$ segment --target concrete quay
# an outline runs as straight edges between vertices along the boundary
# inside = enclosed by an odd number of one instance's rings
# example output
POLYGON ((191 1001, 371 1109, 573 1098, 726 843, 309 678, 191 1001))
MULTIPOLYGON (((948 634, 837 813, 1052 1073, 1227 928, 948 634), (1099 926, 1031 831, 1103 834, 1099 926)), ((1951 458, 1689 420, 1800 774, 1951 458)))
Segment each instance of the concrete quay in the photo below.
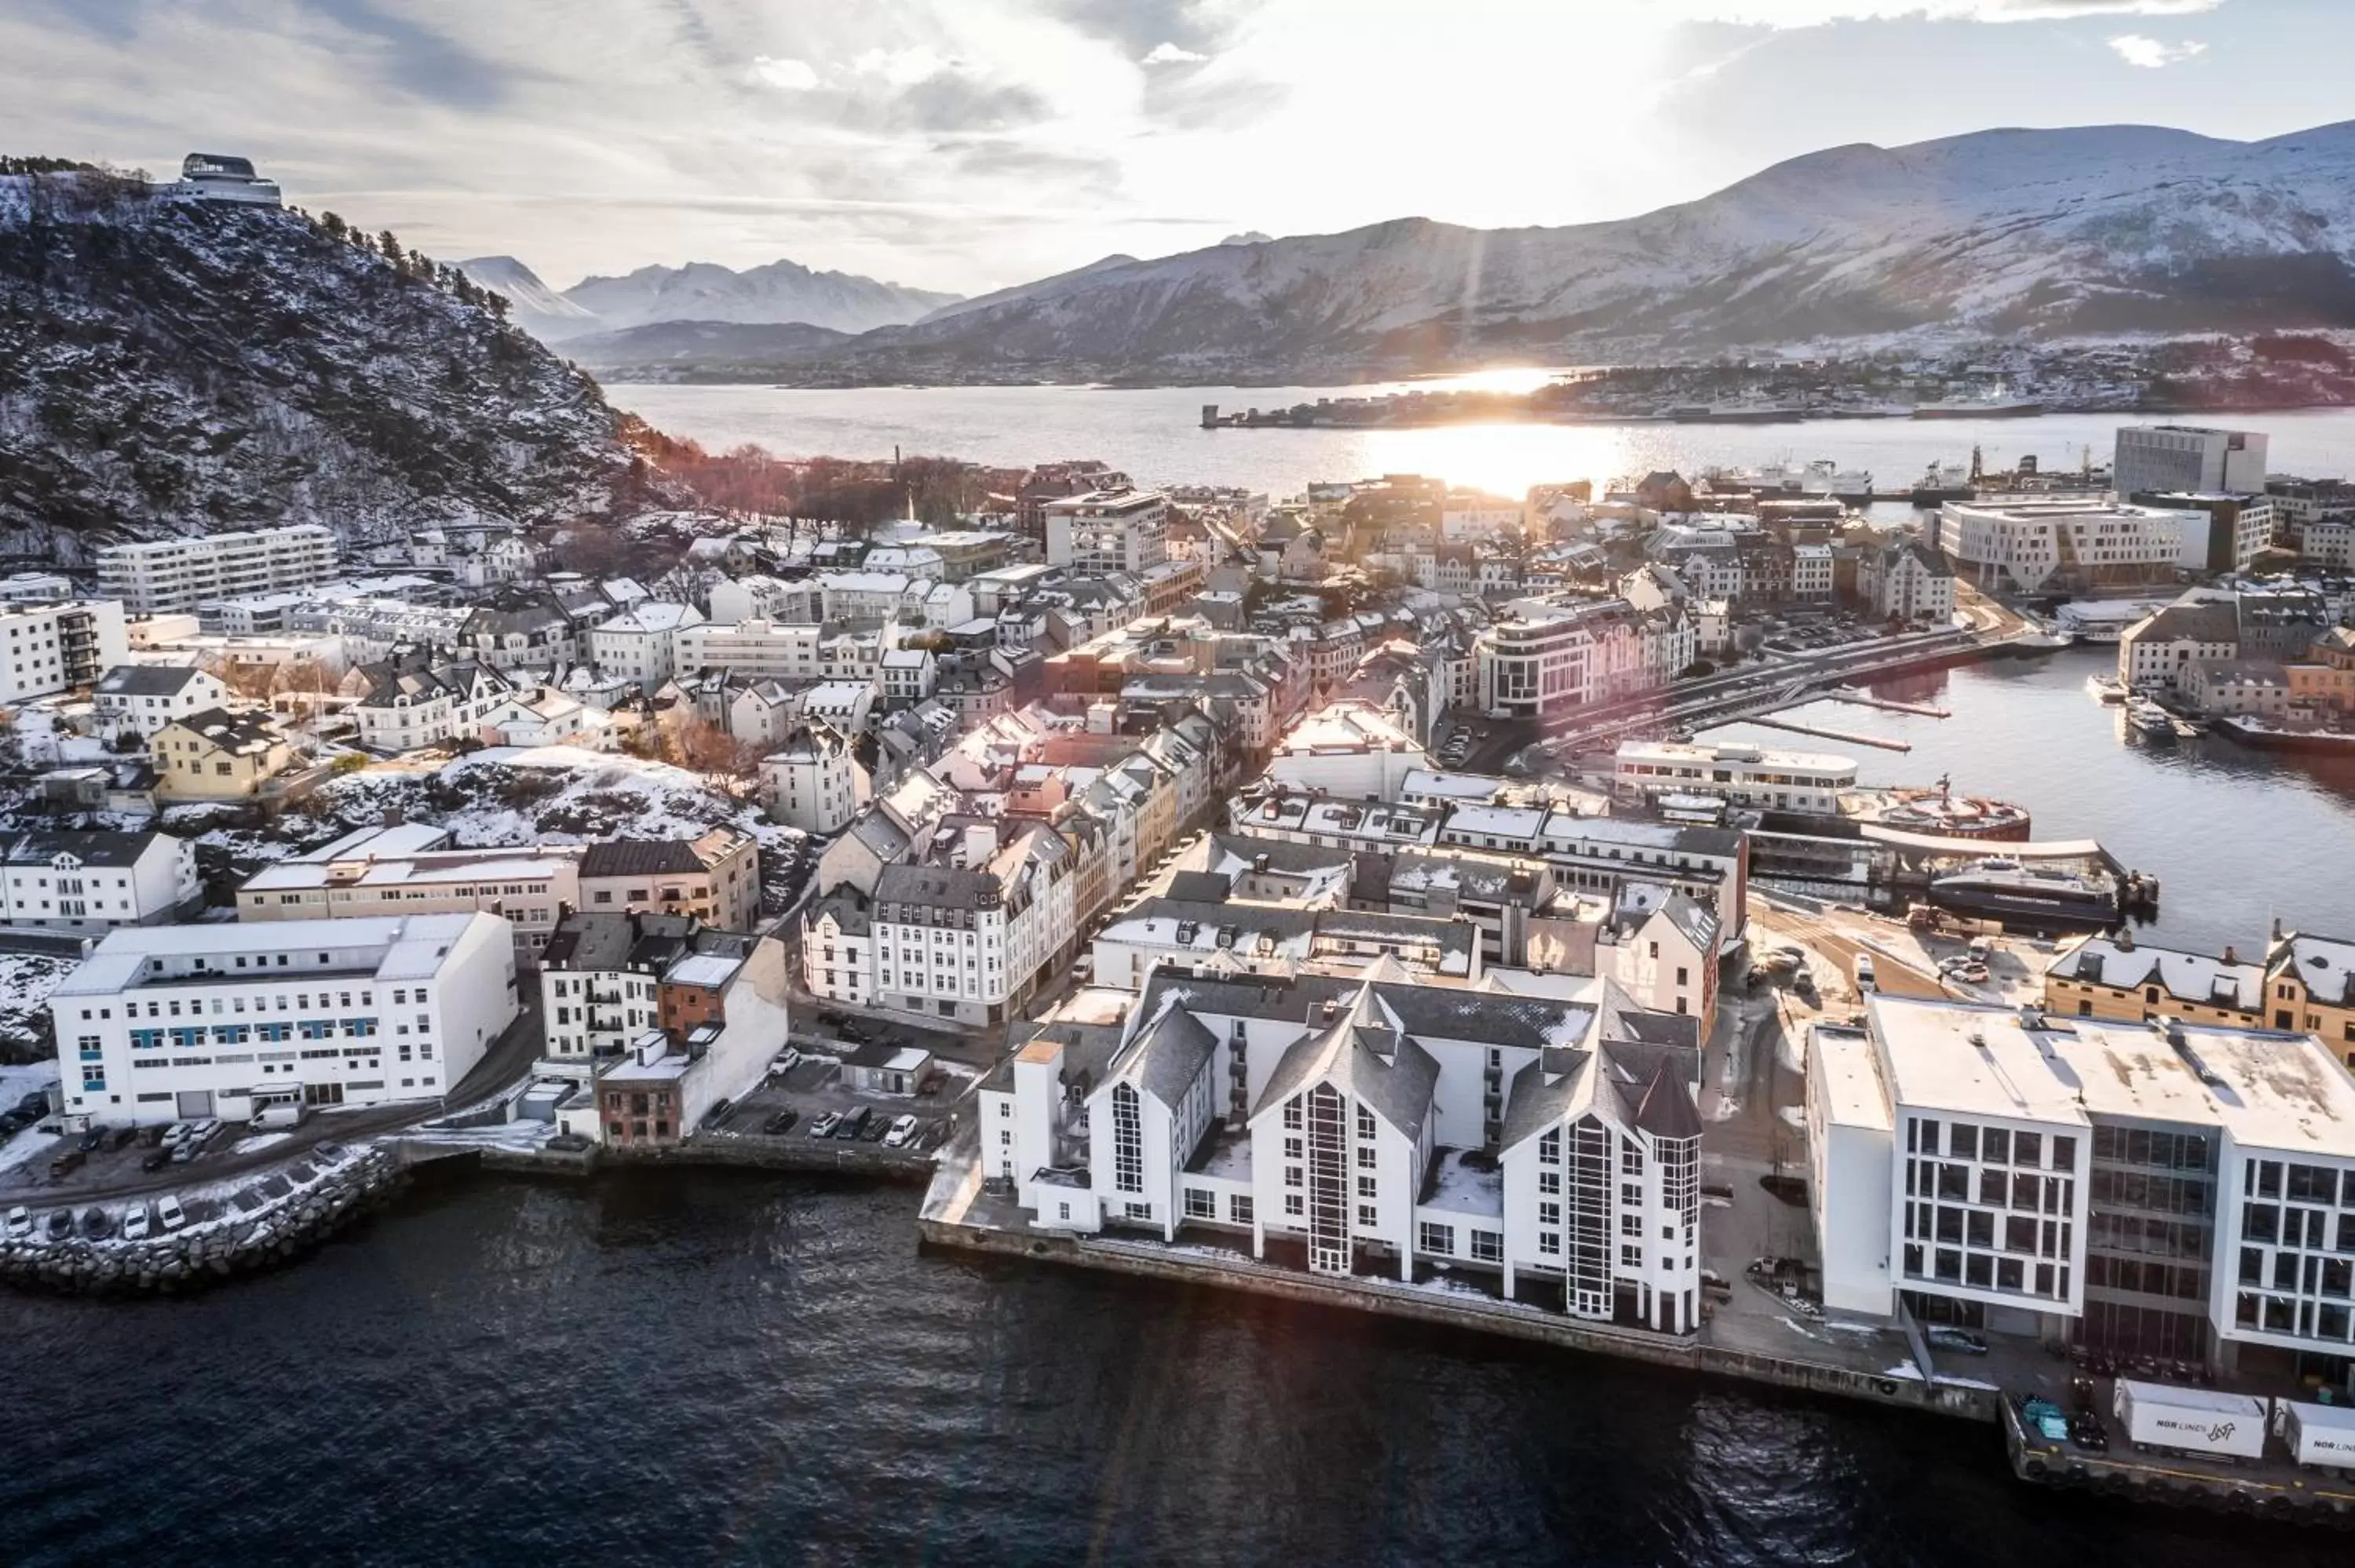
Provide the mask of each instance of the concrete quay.
POLYGON ((1610 1355, 1685 1372, 1989 1423, 2000 1418, 1997 1392, 1966 1383, 1888 1376, 1851 1364, 1759 1351, 1714 1342, 1707 1327, 1693 1336, 1668 1336, 1573 1319, 1541 1308, 1496 1300, 1474 1289, 1436 1288, 1366 1277, 1337 1277, 1305 1274, 1206 1247, 1170 1247, 1145 1241, 1083 1238, 924 1217, 918 1222, 919 1239, 927 1246, 1009 1256, 1220 1288, 1508 1337, 1576 1351, 1610 1355))

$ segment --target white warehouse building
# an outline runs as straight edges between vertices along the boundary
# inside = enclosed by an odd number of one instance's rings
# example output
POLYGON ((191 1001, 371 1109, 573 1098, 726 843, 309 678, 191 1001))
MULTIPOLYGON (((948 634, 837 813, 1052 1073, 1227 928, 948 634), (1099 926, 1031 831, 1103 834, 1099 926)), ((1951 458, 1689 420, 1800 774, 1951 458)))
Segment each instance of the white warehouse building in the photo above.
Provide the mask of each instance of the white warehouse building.
POLYGON ((49 996, 67 1117, 93 1124, 149 1124, 203 1117, 244 1119, 272 1102, 323 1107, 438 1100, 466 1075, 518 1012, 512 937, 504 918, 478 913, 115 929, 49 996))

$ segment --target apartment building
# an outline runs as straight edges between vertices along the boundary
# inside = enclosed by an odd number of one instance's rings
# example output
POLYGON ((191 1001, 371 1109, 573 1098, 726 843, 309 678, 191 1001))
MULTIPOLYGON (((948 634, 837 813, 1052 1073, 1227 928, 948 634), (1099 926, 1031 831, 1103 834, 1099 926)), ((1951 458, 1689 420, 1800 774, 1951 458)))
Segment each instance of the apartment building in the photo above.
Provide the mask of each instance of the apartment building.
POLYGON ((0 925, 73 930, 160 924, 174 920, 184 907, 200 900, 202 891, 191 844, 161 832, 101 832, 37 831, 0 836, 0 925))
POLYGON ((360 743, 371 750, 392 754, 474 736, 495 710, 516 688, 499 671, 479 662, 432 666, 413 659, 401 664, 383 663, 368 666, 356 673, 367 689, 350 711, 358 727, 360 743))
POLYGON ((2266 954, 2264 1004, 2268 1026, 2276 1030, 2296 1030, 2319 1037, 2355 1071, 2355 941, 2281 929, 2277 921, 2266 954))
POLYGON ((0 703, 14 703, 91 686, 129 656, 123 604, 111 599, 0 607, 0 703))
POLYGON ((822 720, 796 725, 779 749, 762 760, 761 770, 763 797, 772 820, 815 835, 831 834, 847 826, 869 800, 872 788, 866 769, 858 762, 847 736, 822 720))
POLYGON ((580 863, 581 908, 592 912, 645 911, 691 916, 718 928, 741 931, 753 928, 759 910, 761 882, 757 840, 740 831, 720 826, 692 841, 611 840, 587 845, 580 863))
POLYGON ((1321 975, 1229 978, 1155 976, 1108 1049, 1095 1049, 1051 1027, 1037 1033, 978 1094, 984 1169, 1011 1181, 1032 1226, 1058 1233, 1141 1232, 1169 1244, 1194 1233, 1269 1256, 1272 1239, 1313 1273, 1345 1277, 1371 1267, 1412 1282, 1447 1275, 1484 1281, 1503 1298, 1681 1336, 1699 1327, 1699 1034, 1694 1021, 1636 1012, 1604 981, 1585 999, 1546 998, 1321 975))
POLYGON ((2177 425, 2121 427, 2116 433, 2111 486, 2121 500, 2135 501, 2147 494, 2182 492, 2251 494, 2267 490, 2268 438, 2261 433, 2177 425))
POLYGON ((2180 1022, 2109 1020, 1883 995, 1870 997, 1864 1030, 1817 1027, 1808 1055, 1809 1195, 1824 1260, 1824 1301, 1833 1311, 1886 1319, 1902 1305, 1923 1323, 1952 1322, 2124 1353, 2203 1361, 2221 1372, 2263 1366, 2288 1378, 2313 1358, 2355 1354, 2355 1080, 2312 1034, 2180 1022))
POLYGON ((2043 1001, 2046 1011, 2060 1015, 2143 1022, 2169 1018, 2241 1027, 2259 1027, 2264 1023, 2264 965, 2241 960, 2233 948, 2226 948, 2222 958, 2140 943, 2123 927, 2117 936, 2091 935, 2063 944, 2043 974, 2043 1001))
POLYGON ((677 640, 683 630, 703 623, 703 615, 690 605, 645 599, 593 628, 587 637, 590 659, 602 672, 637 683, 643 692, 652 693, 671 678, 677 667, 677 640))
POLYGON ((640 1035, 618 1058, 596 1064, 583 1116, 569 1106, 561 1118, 568 1129, 586 1132, 610 1146, 638 1150, 669 1148, 698 1128, 713 1108, 757 1086, 787 1035, 788 967, 783 944, 774 938, 704 929, 694 932, 663 970, 656 990, 660 1027, 640 1035))
POLYGON ((101 1124, 154 1124, 208 1116, 243 1120, 273 1102, 319 1107, 439 1100, 464 1077, 517 1012, 513 947, 503 920, 477 913, 253 924, 122 927, 112 932, 52 991, 48 1005, 55 1028, 67 1116, 101 1124))
POLYGON ((1132 490, 1100 490, 1046 502, 1040 509, 1044 521, 1048 565, 1068 568, 1078 577, 1099 577, 1115 573, 1138 575, 1168 561, 1167 539, 1168 501, 1160 492, 1132 490))
MULTIPOLYGON (((548 1060, 560 1067, 591 1068, 621 1061, 652 1032, 660 1033, 671 1046, 685 1046, 697 1030, 724 1019, 719 998, 728 991, 737 965, 752 954, 759 940, 749 933, 711 928, 692 916, 634 911, 611 913, 575 911, 565 916, 544 951, 539 977, 548 1060)), ((771 1055, 783 1044, 781 993, 776 1040, 767 1048, 771 1055)))
POLYGON ((923 857, 881 865, 866 917, 870 934, 854 945, 873 966, 868 974, 854 976, 847 927, 858 915, 838 902, 813 909, 814 941, 805 938, 805 985, 822 1000, 867 998, 868 1005, 968 1024, 1003 1024, 1029 995, 1046 961, 1076 936, 1074 856, 1071 845, 1050 827, 971 819, 944 826, 923 857), (844 957, 832 964, 825 958, 829 938, 844 957), (818 925, 832 915, 834 934, 818 925))
POLYGON ((323 525, 299 524, 276 529, 226 533, 112 546, 97 552, 101 595, 119 600, 131 614, 194 610, 203 601, 304 587, 330 580, 336 573, 337 555, 334 535, 323 525))
POLYGON ((1979 588, 1991 592, 2024 594, 2161 584, 2174 580, 2181 551, 2185 520, 2174 512, 2117 503, 2103 495, 2009 503, 1945 503, 1932 524, 1929 544, 1979 588))
POLYGON ((518 966, 535 964, 565 910, 579 906, 581 848, 572 846, 474 849, 445 847, 451 834, 440 826, 415 823, 358 830, 322 848, 262 866, 239 888, 234 903, 240 921, 308 920, 412 914, 485 913, 501 916, 510 926, 518 966))

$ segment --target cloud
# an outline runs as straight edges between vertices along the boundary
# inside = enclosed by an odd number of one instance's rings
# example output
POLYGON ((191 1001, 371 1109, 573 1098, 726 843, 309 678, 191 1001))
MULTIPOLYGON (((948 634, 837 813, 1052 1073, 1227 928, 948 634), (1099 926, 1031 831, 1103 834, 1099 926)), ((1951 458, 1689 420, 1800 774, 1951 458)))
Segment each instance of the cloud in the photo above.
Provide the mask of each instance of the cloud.
POLYGON ((2169 45, 2146 36, 2128 34, 2110 37, 2106 43, 2128 64, 2141 69, 2158 69, 2205 53, 2207 45, 2190 41, 2169 45))
POLYGON ((1139 62, 1147 66, 1204 63, 1209 58, 1208 55, 1184 48, 1173 42, 1166 40, 1155 46, 1139 62))
POLYGON ((793 91, 815 90, 820 84, 820 79, 815 68, 799 58, 757 56, 750 72, 753 79, 768 86, 793 91))

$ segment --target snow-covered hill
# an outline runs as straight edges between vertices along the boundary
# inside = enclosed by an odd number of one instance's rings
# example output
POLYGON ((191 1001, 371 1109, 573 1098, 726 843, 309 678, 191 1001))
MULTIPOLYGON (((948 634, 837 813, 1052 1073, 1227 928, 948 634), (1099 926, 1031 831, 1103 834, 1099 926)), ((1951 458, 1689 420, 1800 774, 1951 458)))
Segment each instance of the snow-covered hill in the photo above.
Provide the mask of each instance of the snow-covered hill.
POLYGON ((595 315, 548 285, 527 266, 515 257, 503 255, 470 259, 454 264, 473 282, 506 297, 511 303, 510 318, 544 341, 552 341, 579 333, 596 332, 602 325, 595 315))
POLYGON ((292 210, 158 199, 133 182, 102 184, 67 175, 0 177, 0 563, 86 564, 93 547, 115 538, 312 521, 363 541, 469 512, 525 522, 609 509, 632 484, 620 419, 591 381, 500 318, 480 290, 432 264, 361 247, 292 210))
POLYGON ((1161 260, 1109 259, 1077 271, 943 308, 911 327, 869 334, 830 356, 826 375, 975 380, 1045 374, 1192 379, 1427 368, 1497 355, 1687 357, 1754 346, 2073 334, 2355 325, 2355 122, 2249 144, 2137 126, 1989 132, 1893 149, 1847 145, 1782 164, 1704 199, 1620 221, 1566 228, 1478 230, 1410 217, 1338 234, 1230 243, 1161 260))
POLYGON ((562 298, 595 317, 594 327, 609 331, 673 321, 757 324, 802 323, 851 334, 911 322, 957 297, 837 271, 817 271, 783 260, 741 272, 713 263, 693 263, 678 268, 646 266, 621 278, 590 277, 564 292, 562 298))

